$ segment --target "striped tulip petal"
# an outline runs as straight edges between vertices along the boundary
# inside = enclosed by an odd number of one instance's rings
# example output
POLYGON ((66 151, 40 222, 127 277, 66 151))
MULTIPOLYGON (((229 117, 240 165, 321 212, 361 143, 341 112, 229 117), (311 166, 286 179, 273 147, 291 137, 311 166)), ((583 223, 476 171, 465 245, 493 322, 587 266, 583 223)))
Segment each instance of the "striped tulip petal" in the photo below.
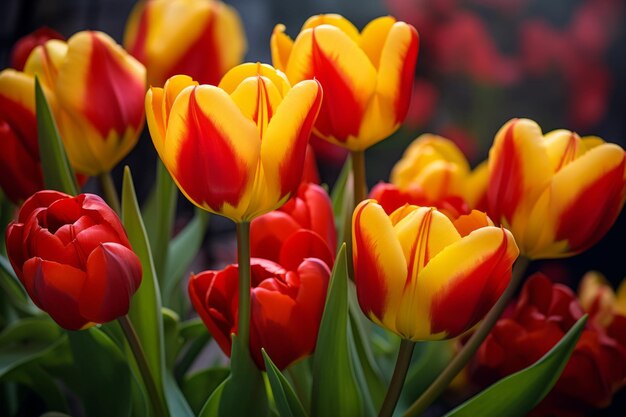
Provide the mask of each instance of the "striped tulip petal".
POLYGON ((222 90, 216 87, 204 85, 183 90, 174 103, 168 122, 166 137, 163 149, 164 161, 182 192, 195 204, 208 210, 233 218, 239 218, 247 208, 257 168, 261 144, 255 124, 243 115, 231 98, 222 90))
POLYGON ((284 72, 286 71, 287 63, 293 47, 293 40, 285 33, 286 27, 282 24, 277 24, 273 30, 270 46, 271 48, 272 62, 276 69, 284 72))
POLYGON ((488 203, 490 215, 511 230, 525 255, 533 259, 571 256, 585 250, 595 243, 607 232, 618 216, 626 198, 626 154, 620 146, 605 143, 598 137, 581 138, 575 133, 561 129, 543 135, 538 125, 533 121, 523 119, 510 121, 499 131, 490 153, 488 203))
POLYGON ((511 233, 505 229, 494 227, 484 213, 474 212, 467 216, 462 216, 457 224, 434 208, 410 206, 401 207, 389 216, 372 200, 366 200, 356 208, 353 219, 353 230, 355 277, 358 298, 362 309, 372 320, 406 339, 415 340, 437 340, 458 336, 477 324, 497 300, 508 284, 511 274, 511 268, 519 252, 511 233))
POLYGON ((408 268, 401 245, 395 235, 391 220, 380 206, 373 200, 365 200, 356 207, 353 216, 353 259, 358 299, 363 312, 374 321, 380 323, 393 302, 399 298, 407 276, 408 268))

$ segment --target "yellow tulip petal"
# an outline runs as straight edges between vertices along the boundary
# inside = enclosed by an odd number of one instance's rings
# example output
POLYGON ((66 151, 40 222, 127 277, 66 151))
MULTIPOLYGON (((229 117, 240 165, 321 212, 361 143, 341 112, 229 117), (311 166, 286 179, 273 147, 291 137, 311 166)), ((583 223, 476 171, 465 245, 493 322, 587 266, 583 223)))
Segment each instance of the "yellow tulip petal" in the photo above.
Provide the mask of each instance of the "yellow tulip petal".
POLYGON ((260 146, 256 125, 244 116, 228 94, 214 86, 201 85, 183 90, 174 102, 168 122, 166 137, 162 153, 163 161, 170 171, 182 192, 195 204, 203 208, 226 216, 236 221, 241 221, 247 210, 259 160, 260 146))
POLYGON ((67 53, 68 47, 67 43, 63 41, 54 39, 47 41, 44 45, 40 45, 33 49, 26 62, 24 72, 31 75, 37 75, 42 84, 50 89, 54 89, 59 69, 67 53))
POLYGON ((277 88, 281 98, 285 96, 290 89, 291 86, 284 73, 278 71, 270 65, 256 62, 258 63, 245 63, 237 66, 231 69, 227 72, 219 83, 219 87, 229 94, 233 94, 243 80, 250 77, 262 76, 270 80, 273 85, 277 88))
POLYGON ((272 63, 275 68, 286 73, 287 64, 293 47, 293 40, 285 33, 286 27, 282 24, 277 24, 274 29, 270 40, 270 44, 272 60, 272 63))
POLYGON ((389 32, 396 21, 396 19, 390 16, 384 16, 373 20, 367 24, 361 33, 361 36, 359 40, 359 45, 364 52, 365 52, 376 69, 379 68, 381 54, 389 32))
POLYGON ((357 293, 360 305, 365 314, 381 323, 385 316, 392 315, 391 320, 384 322, 385 326, 395 331, 395 310, 402 293, 397 290, 403 288, 407 275, 407 266, 400 243, 396 237, 390 220, 382 208, 372 200, 366 200, 358 205, 353 214, 353 255, 357 293))
POLYGON ((322 101, 322 92, 319 83, 313 80, 306 80, 295 85, 287 94, 274 113, 263 136, 261 146, 261 160, 266 182, 260 192, 266 194, 278 196, 274 201, 281 200, 296 189, 300 181, 306 148, 310 134, 322 101))
POLYGON ((406 291, 413 291, 413 297, 404 296, 400 307, 398 328, 415 340, 429 339, 434 340, 456 336, 470 329, 485 315, 501 295, 510 280, 511 268, 519 252, 511 233, 503 228, 487 227, 475 231, 445 248, 426 265, 411 288, 406 291), (409 320, 411 310, 416 308, 420 313, 426 309, 427 319, 409 320))
POLYGON ((336 27, 344 33, 357 44, 360 37, 358 29, 348 20, 338 14, 322 14, 320 15, 316 15, 311 17, 306 21, 301 29, 301 33, 307 29, 312 29, 322 25, 330 25, 336 27))

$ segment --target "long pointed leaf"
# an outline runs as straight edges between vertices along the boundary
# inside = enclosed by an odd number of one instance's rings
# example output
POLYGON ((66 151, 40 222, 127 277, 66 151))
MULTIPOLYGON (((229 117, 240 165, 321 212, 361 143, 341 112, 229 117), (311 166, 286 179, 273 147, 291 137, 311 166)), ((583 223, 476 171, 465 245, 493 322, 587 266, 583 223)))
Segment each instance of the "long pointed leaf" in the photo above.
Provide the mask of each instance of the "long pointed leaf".
POLYGON ((59 134, 47 101, 40 84, 38 78, 35 78, 35 94, 37 125, 40 154, 45 186, 50 189, 61 191, 71 195, 76 195, 78 192, 74 173, 67 158, 64 147, 59 134))
POLYGON ((461 405, 446 415, 446 417, 481 416, 485 417, 508 416, 513 417, 526 415, 530 411, 548 394, 558 379, 569 359, 583 330, 588 316, 583 316, 552 349, 530 367, 524 369, 501 380, 461 405))
POLYGON ((161 298, 154 266, 145 228, 139 210, 130 169, 125 166, 122 191, 122 220, 127 232, 132 248, 141 260, 143 275, 141 286, 132 299, 129 315, 145 352, 149 366, 161 397, 165 401, 164 386, 165 358, 163 323, 161 313, 161 298))
POLYGON ((262 349, 262 353, 264 360, 267 373, 275 403, 280 416, 281 417, 307 417, 302 404, 298 398, 290 384, 271 360, 264 349, 262 349))
POLYGON ((355 376, 348 337, 349 333, 348 296, 346 249, 344 244, 341 248, 337 257, 329 286, 328 295, 321 323, 313 361, 312 415, 318 417, 336 415, 346 417, 359 417, 363 415, 362 400, 359 393, 359 389, 355 376))

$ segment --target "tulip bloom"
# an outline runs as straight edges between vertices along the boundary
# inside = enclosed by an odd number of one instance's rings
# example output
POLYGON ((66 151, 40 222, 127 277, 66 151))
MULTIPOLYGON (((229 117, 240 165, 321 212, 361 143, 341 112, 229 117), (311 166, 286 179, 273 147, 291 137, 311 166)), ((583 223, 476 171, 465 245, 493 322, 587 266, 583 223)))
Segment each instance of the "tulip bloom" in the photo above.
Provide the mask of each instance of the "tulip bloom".
POLYGON ((321 259, 332 269, 336 248, 336 234, 331 202, 329 196, 323 188, 316 184, 309 183, 300 185, 296 195, 277 210, 265 214, 254 219, 250 226, 251 252, 252 257, 262 258, 274 261, 289 269, 295 269, 302 259, 312 257, 321 259))
POLYGON ((492 218, 511 230, 524 255, 532 259, 564 257, 582 252, 597 242, 611 227, 623 206, 626 195, 626 153, 618 145, 606 143, 598 137, 581 137, 567 130, 557 130, 544 135, 536 123, 527 119, 514 119, 505 124, 497 133, 489 157, 489 178, 488 197, 489 213, 492 218))
POLYGON ((37 124, 35 110, 35 96, 33 78, 25 74, 11 69, 0 72, 0 145, 3 149, 0 153, 0 186, 11 201, 18 203, 23 201, 35 192, 44 188, 42 172, 39 156, 39 150, 37 132, 37 124))
POLYGON ((476 211, 452 221, 436 209, 427 207, 405 206, 388 215, 374 200, 365 200, 356 207, 353 217, 353 261, 358 300, 363 311, 371 320, 404 338, 412 340, 439 340, 458 336, 476 325, 496 302, 509 283, 512 266, 519 252, 511 233, 505 229, 494 227, 484 213, 476 211))
MULTIPOLYGON (((483 343, 470 366, 472 379, 486 386, 526 367, 537 361, 553 347, 585 312, 574 293, 565 285, 551 283, 543 274, 536 274, 528 279, 519 298, 505 313, 483 343)), ((610 404, 613 393, 623 386, 626 380, 626 321, 624 316, 617 316, 609 326, 601 323, 602 319, 594 310, 589 311, 589 320, 563 372, 552 390, 530 415, 537 416, 557 415, 574 417, 586 415, 594 408, 604 407, 610 404)))
POLYGON ((50 315, 61 327, 71 330, 84 329, 98 323, 105 323, 127 314, 131 298, 140 285, 142 276, 141 263, 131 248, 123 226, 115 213, 100 197, 90 194, 84 194, 74 197, 55 191, 39 191, 28 199, 20 209, 17 222, 10 224, 6 233, 6 246, 9 259, 19 279, 35 304, 50 315))
POLYGON ((101 32, 84 31, 73 35, 66 43, 59 40, 51 40, 33 50, 26 64, 25 72, 33 76, 37 75, 44 86, 53 93, 59 108, 55 116, 70 162, 77 171, 89 175, 96 175, 108 172, 135 146, 144 123, 145 67, 128 54, 107 35, 101 32))
POLYGON ((177 74, 185 74, 203 84, 216 85, 227 71, 241 62, 246 50, 245 34, 237 10, 219 0, 148 0, 138 2, 132 12, 127 23, 124 39, 124 45, 129 52, 147 67, 148 81, 151 86, 162 87, 167 79, 177 74))
POLYGON ((361 151, 384 139, 396 131, 405 118, 408 109, 419 45, 419 37, 414 27, 389 16, 378 18, 369 23, 361 33, 346 19, 338 15, 330 14, 313 16, 306 21, 295 41, 285 34, 285 26, 281 24, 275 27, 271 40, 272 59, 275 67, 283 71, 292 83, 315 77, 324 87, 325 95, 319 117, 315 126, 315 133, 326 140, 353 151, 361 151))
POLYGON ((300 182, 308 138, 322 99, 322 91, 319 83, 313 80, 304 81, 291 88, 285 77, 269 65, 248 63, 235 67, 224 76, 219 86, 199 85, 187 76, 177 76, 170 78, 163 88, 151 88, 146 95, 146 110, 149 129, 157 152, 180 189, 191 202, 208 211, 228 217, 237 222, 248 221, 281 205, 296 191, 300 182))
POLYGON ((44 26, 21 38, 15 43, 11 51, 11 67, 16 70, 22 71, 30 54, 35 47, 45 44, 49 39, 55 39, 64 40, 64 37, 56 31, 48 27, 44 26))
MULTIPOLYGON (((314 349, 324 307, 330 272, 326 264, 315 258, 303 260, 295 270, 287 270, 272 261, 253 258, 251 262, 251 305, 250 352, 253 359, 260 369, 265 369, 261 348, 265 349, 278 368, 283 369, 299 359, 311 354, 314 349)), ((238 319, 237 295, 238 291, 238 265, 231 265, 220 271, 207 271, 191 276, 189 283, 189 295, 194 307, 225 354, 230 356, 231 348, 231 333, 237 333, 238 319)))

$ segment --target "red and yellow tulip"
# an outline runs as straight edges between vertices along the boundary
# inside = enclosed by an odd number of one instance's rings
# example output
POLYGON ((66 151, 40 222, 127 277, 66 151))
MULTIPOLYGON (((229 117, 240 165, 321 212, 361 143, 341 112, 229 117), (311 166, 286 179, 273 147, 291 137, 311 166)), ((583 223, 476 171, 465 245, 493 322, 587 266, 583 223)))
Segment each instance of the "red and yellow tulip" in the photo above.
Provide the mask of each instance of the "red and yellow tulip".
POLYGON ((299 186, 308 138, 322 100, 322 90, 318 82, 311 80, 302 81, 291 88, 284 75, 269 65, 248 63, 235 67, 225 75, 218 87, 199 84, 186 76, 175 76, 168 80, 163 88, 151 88, 146 95, 146 110, 149 129, 157 152, 178 186, 190 201, 208 211, 226 216, 237 222, 248 221, 285 203, 299 186))
POLYGON ((2 149, 0 153, 0 186, 11 201, 18 203, 23 201, 37 191, 43 189, 43 178, 39 155, 39 150, 35 109, 35 94, 33 78, 23 73, 10 69, 0 72, 0 145, 2 149))
POLYGON ((392 134, 404 120, 408 109, 419 45, 419 37, 414 27, 388 16, 373 20, 360 33, 352 23, 339 15, 329 14, 314 16, 307 19, 295 41, 285 34, 285 26, 280 24, 275 27, 271 40, 272 59, 275 67, 283 71, 292 83, 315 77, 326 90, 320 114, 315 127, 316 134, 331 142, 354 151, 364 150, 392 134))
POLYGON ((624 204, 626 197, 626 153, 618 145, 606 143, 598 137, 579 137, 576 133, 565 130, 556 130, 543 135, 539 126, 533 121, 526 119, 514 119, 505 124, 497 133, 489 157, 489 178, 488 197, 489 213, 492 218, 511 230, 523 254, 533 259, 571 256, 585 250, 597 242, 612 226, 624 204))
POLYGON ((454 142, 440 136, 431 134, 423 134, 413 141, 404 153, 403 157, 395 164, 391 174, 391 183, 380 183, 371 190, 370 197, 377 200, 385 209, 388 214, 405 204, 425 206, 434 206, 453 219, 463 214, 467 214, 473 209, 483 210, 485 204, 488 175, 487 164, 482 164, 472 171, 466 158, 454 142))
POLYGON ((494 227, 484 213, 476 211, 452 221, 438 210, 428 207, 404 206, 389 215, 373 200, 365 200, 356 207, 353 216, 353 260, 358 299, 363 312, 373 321, 406 339, 415 340, 439 340, 458 336, 476 325, 493 306, 509 283, 512 266, 519 252, 511 233, 505 229, 494 227))
POLYGON ((49 27, 43 26, 31 33, 19 39, 14 45, 11 51, 11 67, 19 71, 23 71, 26 62, 30 54, 35 47, 45 44, 48 40, 53 39, 65 40, 61 34, 49 27))
POLYGON ((59 40, 51 40, 33 50, 26 64, 25 73, 32 75, 37 75, 44 86, 48 88, 55 97, 58 107, 55 116, 70 162, 77 171, 89 175, 96 175, 110 171, 135 145, 144 123, 145 67, 129 55, 107 35, 101 32, 84 31, 73 35, 66 43, 59 40))
POLYGON ((10 224, 6 232, 6 246, 9 259, 20 281, 35 304, 50 315, 62 328, 76 330, 111 321, 128 313, 131 299, 141 283, 142 271, 140 260, 132 250, 125 231, 115 212, 98 196, 91 194, 84 194, 74 197, 55 191, 45 190, 36 193, 25 201, 19 212, 17 221, 10 224))
POLYGON ((185 74, 203 84, 216 85, 227 71, 241 62, 246 50, 246 41, 244 32, 237 10, 219 0, 146 0, 137 3, 127 22, 124 43, 127 50, 147 67, 148 81, 151 86, 162 87, 168 78, 178 74, 185 74))

